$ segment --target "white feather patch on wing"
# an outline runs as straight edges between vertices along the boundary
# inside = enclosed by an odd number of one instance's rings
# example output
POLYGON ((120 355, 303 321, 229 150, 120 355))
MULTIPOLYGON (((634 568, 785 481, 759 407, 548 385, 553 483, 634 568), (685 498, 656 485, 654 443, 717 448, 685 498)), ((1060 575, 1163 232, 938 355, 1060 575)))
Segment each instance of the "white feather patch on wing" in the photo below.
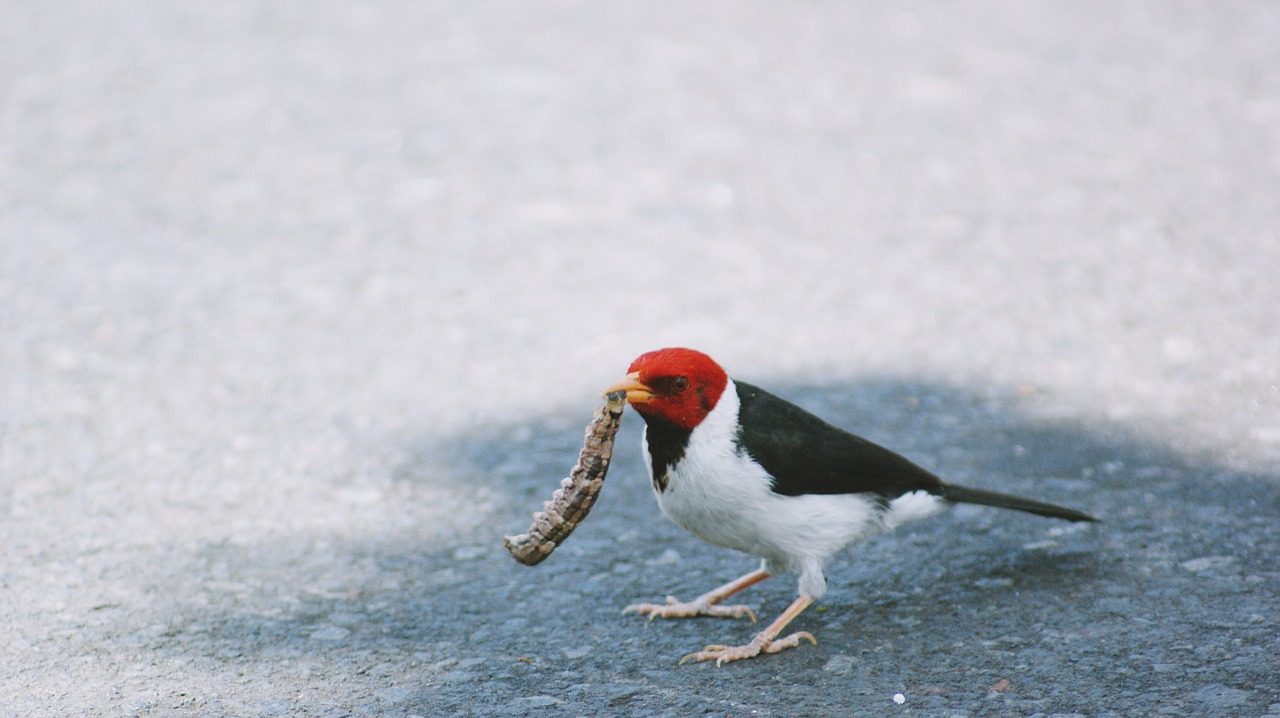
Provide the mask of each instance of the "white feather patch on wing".
POLYGON ((884 518, 885 530, 891 530, 902 524, 922 520, 939 514, 951 507, 951 503, 925 491, 915 491, 901 496, 890 501, 884 518))

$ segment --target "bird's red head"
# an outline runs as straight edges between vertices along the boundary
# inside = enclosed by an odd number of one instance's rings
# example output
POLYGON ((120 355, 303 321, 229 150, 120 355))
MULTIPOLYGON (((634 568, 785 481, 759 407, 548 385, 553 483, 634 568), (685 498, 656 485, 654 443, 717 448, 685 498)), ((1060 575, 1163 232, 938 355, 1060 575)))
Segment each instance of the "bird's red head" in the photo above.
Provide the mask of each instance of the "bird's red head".
POLYGON ((625 390, 629 403, 646 418, 659 417, 690 431, 700 423, 716 405, 728 382, 728 376, 722 368, 708 356, 695 350, 683 348, 666 348, 643 354, 632 362, 626 378, 606 390, 605 394, 625 390))

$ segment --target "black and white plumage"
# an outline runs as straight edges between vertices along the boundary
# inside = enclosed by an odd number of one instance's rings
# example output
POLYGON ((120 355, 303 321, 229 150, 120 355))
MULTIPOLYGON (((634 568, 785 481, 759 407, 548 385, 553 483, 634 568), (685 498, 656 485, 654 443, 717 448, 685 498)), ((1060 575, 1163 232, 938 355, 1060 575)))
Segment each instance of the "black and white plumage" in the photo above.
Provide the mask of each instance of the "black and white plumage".
POLYGON ((711 358, 694 350, 675 348, 646 353, 632 363, 627 377, 608 391, 627 390, 628 400, 645 421, 644 454, 661 511, 674 522, 712 544, 738 550, 763 558, 762 568, 685 604, 668 597, 666 604, 637 604, 626 609, 655 617, 754 615, 745 606, 719 606, 724 598, 773 575, 793 570, 799 577, 799 597, 779 619, 744 646, 710 646, 685 658, 723 663, 792 647, 813 636, 803 632, 777 639, 785 625, 826 591, 825 566, 836 553, 858 542, 906 523, 936 515, 960 501, 1013 509, 1074 521, 1097 521, 1085 513, 1019 497, 952 485, 894 452, 831 425, 799 407, 745 382, 734 382, 711 358))

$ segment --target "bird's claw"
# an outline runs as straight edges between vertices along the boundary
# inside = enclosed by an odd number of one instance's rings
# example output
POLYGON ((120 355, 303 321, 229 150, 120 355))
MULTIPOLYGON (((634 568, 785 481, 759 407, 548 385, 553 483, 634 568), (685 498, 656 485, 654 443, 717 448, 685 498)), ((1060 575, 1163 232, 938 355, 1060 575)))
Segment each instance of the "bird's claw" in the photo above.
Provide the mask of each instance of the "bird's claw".
POLYGON ((691 660, 701 662, 715 660, 717 667, 733 661, 754 657, 762 653, 776 653, 788 648, 797 647, 802 640, 808 640, 816 646, 816 638, 808 632, 801 631, 779 639, 774 639, 763 633, 758 635, 750 643, 740 646, 708 645, 703 650, 684 656, 679 662, 680 666, 691 660))
POLYGON ((630 605, 623 609, 622 614, 635 612, 641 615, 647 615, 650 622, 656 618, 678 618, 702 616, 733 618, 749 617, 753 624, 758 621, 753 609, 745 605, 725 605, 715 604, 705 601, 681 602, 673 596, 667 596, 664 604, 642 603, 630 605))

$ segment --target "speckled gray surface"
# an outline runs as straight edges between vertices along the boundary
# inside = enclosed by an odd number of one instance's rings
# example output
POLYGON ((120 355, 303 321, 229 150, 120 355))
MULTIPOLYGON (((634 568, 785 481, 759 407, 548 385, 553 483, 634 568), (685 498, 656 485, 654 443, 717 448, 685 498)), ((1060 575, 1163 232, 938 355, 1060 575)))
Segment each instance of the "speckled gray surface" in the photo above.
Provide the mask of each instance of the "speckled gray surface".
MULTIPOLYGON (((1280 715, 1280 44, 1276 3, 663 3, 337 2, 103 3, 5 3, 0 30, 0 634, 0 716, 654 715, 813 716, 1280 715), (711 620, 649 623, 618 613, 628 602, 692 595, 754 566, 750 559, 699 544, 660 517, 642 476, 635 417, 624 421, 619 456, 594 514, 546 564, 526 569, 501 550, 570 467, 598 395, 639 352, 671 343, 704 348, 730 369, 963 483, 1020 492, 1099 513, 1105 525, 1083 528, 969 507, 852 550, 831 568, 831 593, 796 622, 820 644, 719 669, 674 663, 704 643, 747 639, 749 623, 711 620)), ((795 583, 777 578, 743 595, 764 616, 785 608, 795 583)))

